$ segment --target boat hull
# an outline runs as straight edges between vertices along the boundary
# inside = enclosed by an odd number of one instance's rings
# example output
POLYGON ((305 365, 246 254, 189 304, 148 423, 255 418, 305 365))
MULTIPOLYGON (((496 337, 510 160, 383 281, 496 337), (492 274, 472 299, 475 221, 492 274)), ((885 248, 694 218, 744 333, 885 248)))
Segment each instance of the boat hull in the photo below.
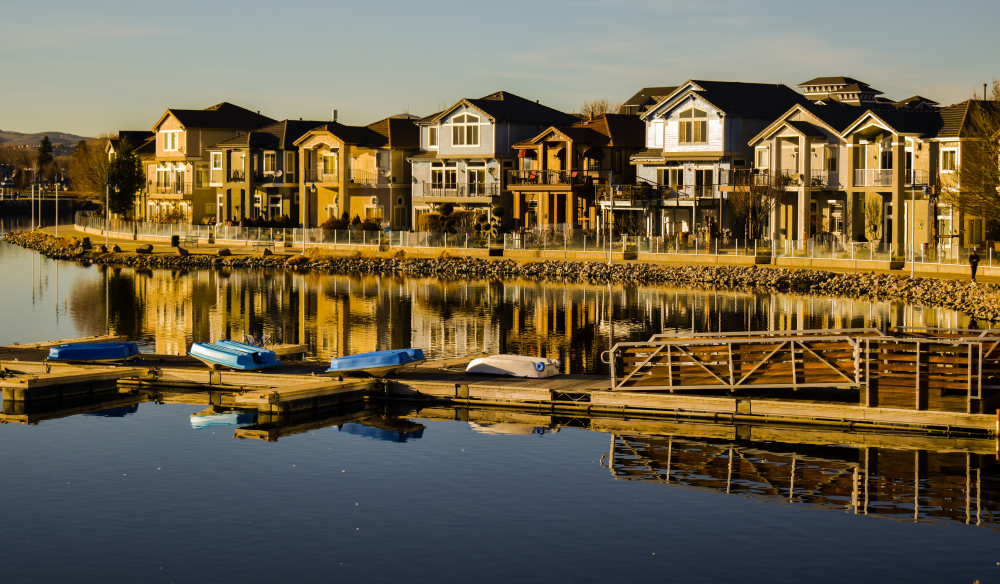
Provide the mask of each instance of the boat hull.
POLYGON ((225 340, 212 343, 193 343, 189 355, 201 361, 213 369, 229 369, 247 371, 259 370, 282 365, 273 351, 233 341, 225 340))
POLYGON ((380 378, 397 373, 405 367, 418 364, 425 360, 422 350, 409 348, 365 353, 331 359, 330 367, 325 373, 330 374, 338 374, 362 372, 369 374, 373 377, 380 378))
POLYGON ((466 369, 466 374, 473 374, 533 378, 545 378, 560 375, 558 360, 554 361, 547 358, 512 355, 494 355, 477 359, 470 362, 466 369))
POLYGON ((126 342, 122 343, 72 343, 50 348, 48 361, 68 363, 117 363, 131 361, 140 357, 138 346, 133 342, 126 342))

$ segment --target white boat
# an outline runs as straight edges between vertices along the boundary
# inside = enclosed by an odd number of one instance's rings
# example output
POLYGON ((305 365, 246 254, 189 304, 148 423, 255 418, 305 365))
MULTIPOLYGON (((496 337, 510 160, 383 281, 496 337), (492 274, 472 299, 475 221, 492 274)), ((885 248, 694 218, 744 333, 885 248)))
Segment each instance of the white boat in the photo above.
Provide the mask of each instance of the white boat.
POLYGON ((515 355, 493 355, 487 357, 477 358, 470 362, 466 369, 466 374, 477 374, 532 378, 544 378, 559 375, 561 363, 558 359, 552 360, 542 357, 534 357, 515 355))

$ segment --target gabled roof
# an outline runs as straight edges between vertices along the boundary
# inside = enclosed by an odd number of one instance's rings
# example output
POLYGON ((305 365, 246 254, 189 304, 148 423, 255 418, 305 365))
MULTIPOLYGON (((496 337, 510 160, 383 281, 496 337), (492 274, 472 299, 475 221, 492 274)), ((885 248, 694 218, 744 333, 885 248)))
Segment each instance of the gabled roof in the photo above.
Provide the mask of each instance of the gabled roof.
POLYGON ((116 145, 122 140, 128 140, 133 146, 137 146, 143 143, 150 138, 155 136, 155 133, 151 131, 139 130, 135 130, 131 131, 118 131, 118 137, 109 140, 116 145))
POLYGON ((419 130, 413 119, 394 116, 373 123, 366 126, 350 126, 334 122, 324 122, 310 129, 294 141, 296 145, 302 143, 307 136, 327 132, 345 143, 372 148, 411 148, 415 149, 419 147, 419 130))
POLYGON ((808 136, 826 136, 819 129, 824 127, 834 134, 840 136, 844 130, 870 109, 864 107, 847 105, 833 100, 829 106, 813 101, 804 103, 796 104, 746 143, 753 144, 772 135, 785 124, 789 124, 798 131, 808 136), (791 121, 789 118, 799 113, 806 113, 816 118, 819 123, 791 121), (804 123, 802 127, 795 126, 804 123))
POLYGON ((550 126, 534 137, 514 145, 513 148, 521 148, 535 145, 543 141, 550 133, 556 133, 574 142, 597 146, 640 147, 644 146, 645 140, 645 124, 636 116, 624 114, 605 114, 590 120, 581 120, 569 126, 550 126))
POLYGON ((156 137, 154 135, 135 147, 134 151, 141 156, 146 155, 155 156, 156 152, 156 137))
POLYGON ((809 137, 814 137, 825 138, 826 136, 817 126, 811 123, 803 121, 786 121, 785 123, 803 135, 809 137))
POLYGON ((797 87, 801 87, 823 85, 843 85, 862 84, 867 85, 865 83, 850 77, 835 76, 833 77, 818 77, 806 82, 798 84, 797 87))
POLYGON ((239 106, 227 102, 223 102, 202 110, 168 109, 153 127, 154 131, 168 116, 173 115, 184 128, 199 128, 245 130, 251 128, 259 128, 277 121, 239 106))
MULTIPOLYGON (((496 123, 512 123, 535 124, 548 126, 553 125, 568 125, 579 119, 571 115, 505 91, 501 91, 476 99, 463 99, 435 116, 429 123, 436 122, 461 105, 467 105, 479 110, 488 116, 496 123)), ((425 119, 420 122, 425 123, 425 119)))
POLYGON ((745 117, 771 119, 777 118, 795 104, 805 103, 809 101, 805 96, 782 84, 771 84, 717 81, 689 80, 682 85, 673 93, 665 98, 656 106, 647 111, 642 117, 646 118, 665 107, 677 102, 689 94, 695 94, 727 115, 745 117))
POLYGON ((943 118, 937 110, 888 107, 881 108, 870 108, 845 130, 844 134, 856 130, 861 123, 868 119, 874 119, 896 134, 906 134, 924 137, 936 137, 943 127, 943 118))
POLYGON ((918 95, 916 95, 896 102, 896 105, 900 107, 909 107, 932 106, 937 106, 941 104, 928 98, 918 95))
POLYGON ((284 120, 234 137, 215 144, 210 148, 248 148, 285 149, 292 148, 295 141, 306 132, 324 123, 320 121, 284 120))
POLYGON ((631 106, 637 106, 645 103, 647 99, 654 98, 661 99, 673 93, 679 87, 675 86, 666 86, 662 87, 651 87, 643 88, 626 101, 624 105, 631 106))

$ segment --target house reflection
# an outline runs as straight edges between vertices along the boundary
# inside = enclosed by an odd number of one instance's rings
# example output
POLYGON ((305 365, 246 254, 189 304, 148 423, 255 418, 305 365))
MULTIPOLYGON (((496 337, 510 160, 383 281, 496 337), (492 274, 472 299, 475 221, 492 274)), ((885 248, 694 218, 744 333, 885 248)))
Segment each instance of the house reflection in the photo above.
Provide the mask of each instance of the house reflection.
POLYGON ((513 353, 562 359, 567 373, 604 373, 599 357, 614 341, 643 340, 659 332, 766 330, 905 326, 966 326, 968 318, 952 310, 879 302, 780 294, 755 294, 688 287, 632 286, 365 276, 353 277, 275 270, 146 270, 117 268, 100 270, 102 278, 78 281, 71 299, 71 312, 82 334, 117 334, 142 341, 147 349, 162 354, 184 354, 191 343, 252 335, 270 335, 275 343, 308 344, 316 358, 323 359, 362 352, 412 346, 422 348, 430 358, 475 356, 484 353, 513 353))

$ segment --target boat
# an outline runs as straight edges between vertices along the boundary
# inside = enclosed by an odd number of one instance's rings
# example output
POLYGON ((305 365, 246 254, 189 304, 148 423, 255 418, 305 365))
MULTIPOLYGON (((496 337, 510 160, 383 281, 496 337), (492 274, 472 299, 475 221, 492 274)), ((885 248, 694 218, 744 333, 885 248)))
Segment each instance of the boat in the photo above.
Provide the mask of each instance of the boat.
POLYGON ((193 429, 202 429, 226 426, 241 426, 250 425, 255 423, 257 412, 231 411, 218 413, 199 413, 191 414, 190 421, 193 429))
POLYGON ((258 370, 283 365, 276 357, 274 351, 230 340, 222 340, 212 343, 193 343, 189 355, 203 362, 212 369, 226 368, 240 370, 258 370))
POLYGON ((338 374, 358 372, 365 372, 373 377, 380 378, 397 372, 407 365, 415 365, 426 360, 423 351, 419 349, 408 348, 406 349, 388 350, 364 353, 331 359, 330 367, 325 373, 332 374, 338 374))
POLYGON ((124 362, 139 358, 139 348, 135 342, 116 342, 112 343, 69 343, 50 348, 48 361, 71 363, 107 363, 124 362))
POLYGON ((561 363, 558 359, 552 360, 542 357, 534 357, 515 355, 493 355, 472 360, 466 368, 466 374, 476 374, 532 378, 545 378, 559 375, 561 363))

